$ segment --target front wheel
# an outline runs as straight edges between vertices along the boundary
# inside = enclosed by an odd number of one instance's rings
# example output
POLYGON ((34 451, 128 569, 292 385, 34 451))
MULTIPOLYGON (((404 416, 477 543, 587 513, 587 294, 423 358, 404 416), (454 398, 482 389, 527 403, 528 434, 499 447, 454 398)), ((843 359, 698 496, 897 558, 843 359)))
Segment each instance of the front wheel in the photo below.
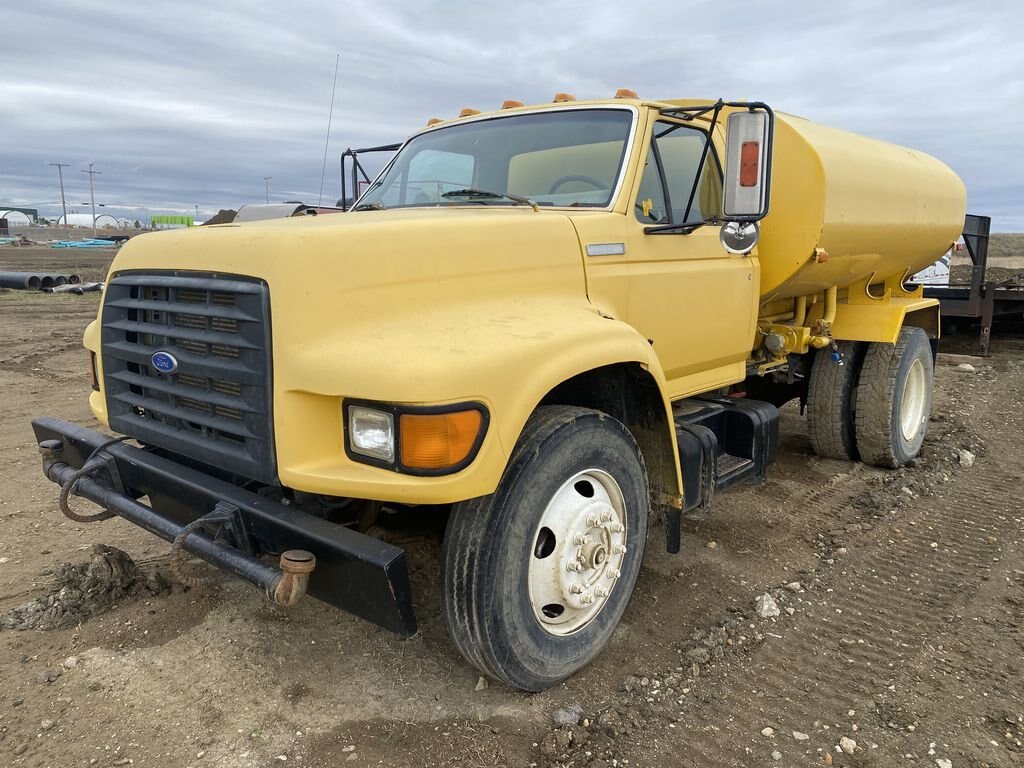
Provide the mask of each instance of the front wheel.
POLYGON ((626 609, 639 573, 647 534, 649 499, 646 473, 638 445, 624 425, 602 412, 569 406, 540 407, 527 423, 497 490, 490 496, 455 504, 448 522, 442 557, 442 598, 444 618, 453 641, 461 654, 481 671, 516 688, 536 692, 556 684, 589 663, 605 647, 626 609))

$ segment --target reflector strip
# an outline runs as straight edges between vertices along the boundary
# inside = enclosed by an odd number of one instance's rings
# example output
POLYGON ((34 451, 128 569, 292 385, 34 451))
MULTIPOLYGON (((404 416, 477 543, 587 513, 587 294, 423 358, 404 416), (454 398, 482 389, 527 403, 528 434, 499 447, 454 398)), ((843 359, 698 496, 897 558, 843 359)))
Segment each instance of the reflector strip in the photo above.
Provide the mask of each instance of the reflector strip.
POLYGON ((745 187, 754 187, 758 184, 760 145, 758 142, 750 141, 743 143, 741 147, 740 168, 740 186, 745 187))

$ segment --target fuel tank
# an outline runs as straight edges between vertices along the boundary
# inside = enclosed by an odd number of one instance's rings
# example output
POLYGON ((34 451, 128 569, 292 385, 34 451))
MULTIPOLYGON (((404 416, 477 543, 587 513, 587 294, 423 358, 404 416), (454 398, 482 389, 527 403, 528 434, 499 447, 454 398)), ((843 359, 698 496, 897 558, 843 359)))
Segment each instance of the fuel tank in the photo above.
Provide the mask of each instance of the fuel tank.
POLYGON ((937 260, 960 235, 964 222, 967 195, 962 181, 947 165, 925 153, 820 125, 794 115, 776 113, 770 213, 763 221, 758 251, 761 265, 761 302, 818 293, 833 285, 841 288, 874 275, 871 282, 913 273, 937 260))

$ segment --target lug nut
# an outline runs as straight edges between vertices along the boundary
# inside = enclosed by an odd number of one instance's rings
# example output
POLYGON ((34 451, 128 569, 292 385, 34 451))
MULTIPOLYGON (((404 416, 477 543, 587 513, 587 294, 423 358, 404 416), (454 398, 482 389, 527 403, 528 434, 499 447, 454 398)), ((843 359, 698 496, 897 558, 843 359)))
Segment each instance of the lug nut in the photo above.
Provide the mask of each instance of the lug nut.
POLYGON ((597 586, 595 590, 597 597, 603 598, 607 597, 610 593, 609 589, 601 586, 597 586))
POLYGON ((619 543, 613 545, 613 554, 625 554, 627 550, 626 545, 619 543))
POLYGON ((580 533, 575 533, 573 540, 574 545, 579 546, 583 546, 588 544, 592 541, 588 535, 580 533))
POLYGON ((597 515, 591 514, 586 516, 586 523, 588 528, 597 527, 599 524, 599 520, 597 515))
POLYGON ((590 604, 594 602, 594 595, 588 592, 588 593, 582 595, 579 601, 583 604, 590 604))
POLYGON ((584 590, 583 586, 578 582, 571 582, 569 589, 570 593, 575 594, 581 594, 584 590))
POLYGON ((607 574, 608 578, 613 580, 619 578, 621 575, 621 569, 610 569, 607 574))
POLYGON ((601 513, 600 518, 600 522, 609 522, 614 519, 614 515, 612 511, 606 510, 601 513))
POLYGON ((569 572, 578 572, 582 571, 583 567, 581 563, 577 560, 571 560, 566 563, 566 567, 569 572))
POLYGON ((612 527, 612 531, 617 533, 621 533, 625 531, 625 526, 621 523, 615 523, 612 527))

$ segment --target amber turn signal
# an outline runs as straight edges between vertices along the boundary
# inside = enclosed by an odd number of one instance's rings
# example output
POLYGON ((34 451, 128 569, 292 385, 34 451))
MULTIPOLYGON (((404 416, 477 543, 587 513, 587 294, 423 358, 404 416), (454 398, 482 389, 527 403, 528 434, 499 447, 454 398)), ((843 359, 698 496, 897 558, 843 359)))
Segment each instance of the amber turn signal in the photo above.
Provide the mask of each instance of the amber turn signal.
POLYGON ((400 418, 401 464, 410 469, 435 470, 451 468, 464 462, 470 455, 477 443, 483 423, 482 412, 476 409, 446 413, 426 414, 402 414, 400 418))

